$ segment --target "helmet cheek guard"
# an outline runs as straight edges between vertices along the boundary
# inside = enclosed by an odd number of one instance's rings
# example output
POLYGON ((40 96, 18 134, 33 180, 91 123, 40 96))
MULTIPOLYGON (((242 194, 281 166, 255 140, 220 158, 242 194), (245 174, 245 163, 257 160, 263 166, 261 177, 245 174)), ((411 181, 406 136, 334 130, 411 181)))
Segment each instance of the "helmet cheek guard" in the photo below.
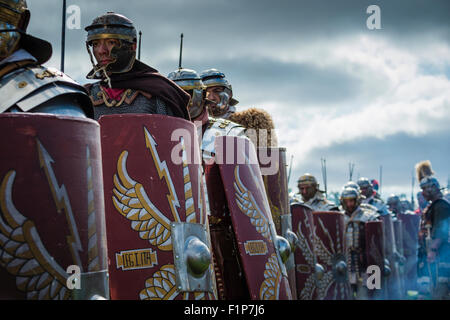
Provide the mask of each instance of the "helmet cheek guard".
POLYGON ((188 110, 191 118, 193 120, 198 117, 203 113, 204 109, 206 92, 205 87, 200 77, 196 71, 190 69, 180 68, 168 74, 167 78, 173 81, 185 91, 190 94, 191 98, 188 106, 188 110))

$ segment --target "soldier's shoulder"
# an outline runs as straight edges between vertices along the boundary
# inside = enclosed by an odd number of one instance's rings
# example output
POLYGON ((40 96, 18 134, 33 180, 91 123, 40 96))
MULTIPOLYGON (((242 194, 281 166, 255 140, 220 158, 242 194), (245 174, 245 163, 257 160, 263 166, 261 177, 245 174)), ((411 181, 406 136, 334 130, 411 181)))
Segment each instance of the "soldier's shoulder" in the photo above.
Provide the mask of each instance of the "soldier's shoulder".
POLYGON ((232 121, 225 119, 219 118, 209 117, 209 122, 208 129, 212 129, 217 131, 221 131, 223 133, 222 135, 240 136, 244 134, 245 128, 241 125, 232 121))
POLYGON ((447 200, 443 199, 437 199, 432 205, 433 209, 436 210, 440 210, 447 211, 450 215, 450 204, 447 200))
POLYGON ((75 94, 82 95, 87 98, 87 94, 85 90, 82 86, 67 75, 57 69, 38 65, 33 65, 17 70, 0 81, 0 94, 2 97, 2 112, 13 106, 16 106, 26 113, 38 105, 53 98, 68 94, 75 94))

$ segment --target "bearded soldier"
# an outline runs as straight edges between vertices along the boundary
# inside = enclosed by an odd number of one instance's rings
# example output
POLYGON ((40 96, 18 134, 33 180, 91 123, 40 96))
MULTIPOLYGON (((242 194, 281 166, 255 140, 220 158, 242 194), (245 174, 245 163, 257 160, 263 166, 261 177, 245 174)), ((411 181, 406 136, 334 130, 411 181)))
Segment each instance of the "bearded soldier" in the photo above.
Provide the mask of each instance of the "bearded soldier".
POLYGON ((211 115, 216 118, 223 118, 239 124, 246 128, 246 134, 252 141, 256 147, 275 147, 278 145, 273 120, 269 113, 264 110, 256 108, 251 108, 237 112, 235 107, 239 102, 233 98, 232 87, 223 73, 216 69, 210 69, 202 72, 201 75, 202 80, 206 87, 206 96, 207 106, 211 115))
POLYGON ((225 74, 216 69, 209 69, 202 72, 200 76, 203 83, 206 87, 206 98, 208 99, 207 106, 209 108, 209 112, 212 117, 219 118, 228 119, 232 113, 234 113, 236 110, 235 106, 240 102, 233 98, 233 93, 231 84, 228 81, 225 76, 225 74))
POLYGON ((86 85, 94 106, 95 119, 98 120, 102 115, 132 113, 160 114, 183 118, 189 120, 187 105, 189 101, 189 95, 170 80, 158 73, 158 71, 136 59, 136 30, 131 20, 120 14, 109 12, 94 19, 91 25, 84 28, 88 32, 86 45, 94 68, 87 75, 87 79, 96 79, 101 81, 86 85))
POLYGON ((357 183, 360 189, 361 194, 366 198, 361 201, 364 203, 369 204, 375 206, 380 213, 380 214, 385 215, 383 214, 388 214, 388 211, 386 206, 381 199, 376 198, 374 192, 372 184, 369 180, 369 179, 363 177, 359 179, 358 179, 357 183))
POLYGON ((424 198, 430 202, 423 212, 421 224, 421 230, 419 234, 419 267, 418 265, 419 280, 424 280, 424 278, 429 278, 431 299, 449 299, 450 257, 450 205, 443 197, 438 180, 432 175, 434 174, 429 161, 424 161, 416 164, 416 170, 424 198))
POLYGON ((30 19, 30 14, 25 0, 0 0, 0 93, 1 97, 0 108, 0 113, 7 112, 36 112, 67 115, 81 117, 92 117, 91 103, 84 89, 69 77, 56 69, 43 67, 42 64, 49 60, 52 54, 52 45, 46 41, 25 33, 30 19))
POLYGON ((245 128, 238 124, 222 118, 215 118, 208 113, 212 110, 207 108, 206 109, 207 97, 207 88, 196 71, 190 69, 182 68, 172 72, 168 76, 168 78, 173 81, 189 94, 191 97, 188 107, 189 113, 192 121, 198 125, 198 128, 201 133, 198 137, 202 137, 201 147, 202 147, 203 158, 206 160, 212 159, 215 153, 214 148, 214 141, 216 136, 245 136, 245 128))
POLYGON ((346 249, 348 272, 349 280, 353 290, 354 296, 358 299, 363 299, 367 298, 366 278, 366 273, 365 272, 367 267, 366 254, 365 224, 370 221, 377 221, 380 215, 371 210, 368 210, 360 206, 362 199, 358 189, 347 187, 341 192, 340 201, 344 211, 346 223, 345 227, 346 233, 346 249))
POLYGON ((324 191, 319 189, 319 185, 315 177, 308 173, 306 173, 300 177, 297 182, 298 183, 298 187, 302 200, 301 202, 310 207, 315 211, 328 211, 332 210, 334 211, 338 211, 337 206, 332 202, 327 200, 324 195, 324 191))

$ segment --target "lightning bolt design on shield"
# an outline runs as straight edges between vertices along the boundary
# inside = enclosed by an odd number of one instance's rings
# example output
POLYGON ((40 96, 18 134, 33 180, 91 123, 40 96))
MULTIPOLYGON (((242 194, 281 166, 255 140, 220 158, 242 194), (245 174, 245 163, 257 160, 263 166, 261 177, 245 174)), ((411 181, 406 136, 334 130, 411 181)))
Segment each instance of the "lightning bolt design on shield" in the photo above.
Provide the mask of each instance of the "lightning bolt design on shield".
POLYGON ((66 188, 63 183, 60 187, 51 164, 55 162, 39 140, 36 138, 38 149, 40 165, 42 169, 44 169, 58 212, 59 213, 64 209, 70 231, 70 235, 67 238, 67 243, 69 246, 73 260, 82 269, 82 264, 79 252, 83 251, 79 235, 66 188))
POLYGON ((175 222, 181 222, 181 220, 177 208, 180 208, 180 205, 170 173, 168 169, 166 161, 161 161, 158 153, 156 149, 156 142, 146 128, 144 127, 146 146, 150 151, 156 167, 158 172, 159 178, 164 179, 166 183, 169 190, 167 197, 175 222))

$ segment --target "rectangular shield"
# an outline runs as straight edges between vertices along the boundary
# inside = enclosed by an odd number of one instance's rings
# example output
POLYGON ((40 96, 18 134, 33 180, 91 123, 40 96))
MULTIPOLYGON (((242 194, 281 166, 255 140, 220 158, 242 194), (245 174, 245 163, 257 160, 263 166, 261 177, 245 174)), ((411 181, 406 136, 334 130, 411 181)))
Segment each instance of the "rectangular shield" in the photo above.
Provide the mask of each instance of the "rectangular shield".
POLYGON ((213 272, 208 225, 201 174, 199 145, 194 125, 186 120, 159 115, 142 115, 126 114, 105 116, 100 119, 102 146, 104 187, 111 295, 112 299, 170 300, 177 299, 214 299, 213 272))
POLYGON ((217 137, 215 141, 216 156, 215 161, 219 166, 235 235, 243 269, 245 274, 251 299, 268 300, 283 300, 292 298, 287 277, 286 270, 279 253, 277 236, 266 194, 254 147, 249 139, 238 137, 217 137))

